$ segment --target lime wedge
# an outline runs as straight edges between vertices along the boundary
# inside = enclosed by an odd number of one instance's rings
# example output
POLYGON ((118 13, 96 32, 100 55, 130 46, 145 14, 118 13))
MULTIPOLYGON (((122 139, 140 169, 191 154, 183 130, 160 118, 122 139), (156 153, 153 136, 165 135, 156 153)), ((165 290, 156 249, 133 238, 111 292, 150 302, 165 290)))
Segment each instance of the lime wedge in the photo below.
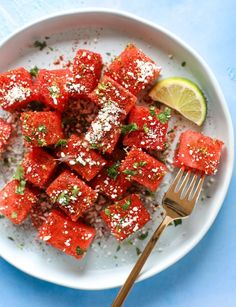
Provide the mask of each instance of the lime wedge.
POLYGON ((160 81, 153 87, 149 94, 149 95, 154 101, 158 101, 165 104, 173 109, 177 111, 181 114, 186 118, 200 126, 202 125, 206 117, 206 113, 207 107, 206 100, 203 95, 201 91, 197 85, 191 81, 185 78, 177 77, 172 77, 160 81))

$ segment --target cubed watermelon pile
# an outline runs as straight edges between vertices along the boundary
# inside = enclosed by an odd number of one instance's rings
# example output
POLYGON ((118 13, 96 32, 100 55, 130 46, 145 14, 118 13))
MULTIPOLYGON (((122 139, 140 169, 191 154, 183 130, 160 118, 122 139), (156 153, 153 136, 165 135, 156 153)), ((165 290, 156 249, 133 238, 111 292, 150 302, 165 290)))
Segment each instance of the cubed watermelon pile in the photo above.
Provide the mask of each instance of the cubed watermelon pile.
MULTIPOLYGON (((169 120, 171 116, 170 109, 157 105, 152 102, 140 102, 140 98, 159 75, 160 69, 154 61, 134 44, 129 44, 102 72, 103 64, 102 57, 99 53, 84 49, 78 49, 70 67, 56 69, 40 69, 30 73, 22 67, 0 74, 0 105, 4 112, 16 113, 21 127, 22 139, 25 146, 24 155, 11 181, 6 184, 0 192, 0 213, 15 224, 22 224, 29 216, 39 233, 39 238, 48 244, 75 258, 80 259, 84 257, 96 235, 97 223, 87 221, 87 216, 94 210, 99 210, 99 218, 103 223, 103 227, 119 241, 123 241, 138 231, 151 220, 150 207, 142 201, 140 195, 143 190, 155 192, 169 170, 165 162, 159 159, 168 146, 169 120), (68 111, 70 120, 74 117, 73 107, 83 101, 84 106, 83 115, 91 115, 91 107, 97 110, 89 120, 89 128, 78 132, 76 118, 72 124, 68 124, 68 111), (105 205, 102 209, 98 201, 102 197, 105 205), (40 110, 32 107, 40 104, 40 110)), ((219 163, 223 142, 191 130, 186 130, 181 134, 175 154, 174 165, 211 175, 216 173, 219 163)), ((14 141, 13 125, 0 117, 0 153, 4 154, 10 139, 14 141)))

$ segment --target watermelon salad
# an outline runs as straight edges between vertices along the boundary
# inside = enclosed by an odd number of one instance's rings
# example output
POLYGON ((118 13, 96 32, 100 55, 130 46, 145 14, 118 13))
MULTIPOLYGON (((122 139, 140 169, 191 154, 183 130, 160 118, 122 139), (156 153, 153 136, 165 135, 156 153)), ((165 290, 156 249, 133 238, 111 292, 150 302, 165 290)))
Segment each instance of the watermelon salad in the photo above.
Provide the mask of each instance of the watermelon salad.
MULTIPOLYGON (((180 134, 172 165, 162 158, 164 152, 168 158, 168 145, 173 142, 173 137, 176 127, 170 131, 169 121, 176 113, 163 105, 150 99, 143 99, 161 73, 160 67, 134 44, 130 44, 104 69, 101 55, 90 50, 81 49, 77 51, 71 66, 63 69, 35 69, 30 72, 21 67, 0 74, 0 107, 8 114, 12 114, 19 125, 24 148, 24 155, 11 179, 0 191, 0 214, 15 224, 21 224, 30 218, 37 231, 39 239, 59 250, 78 259, 82 259, 100 231, 99 227, 89 221, 88 217, 92 210, 96 210, 103 227, 118 241, 125 240, 141 229, 152 219, 152 213, 149 207, 143 200, 143 195, 140 191, 150 193, 156 192, 166 175, 176 166, 213 176, 217 171, 223 145, 222 141, 210 137, 191 129, 186 129, 180 134)), ((0 159, 5 159, 9 144, 14 141, 14 126, 7 120, 0 118, 0 159)))

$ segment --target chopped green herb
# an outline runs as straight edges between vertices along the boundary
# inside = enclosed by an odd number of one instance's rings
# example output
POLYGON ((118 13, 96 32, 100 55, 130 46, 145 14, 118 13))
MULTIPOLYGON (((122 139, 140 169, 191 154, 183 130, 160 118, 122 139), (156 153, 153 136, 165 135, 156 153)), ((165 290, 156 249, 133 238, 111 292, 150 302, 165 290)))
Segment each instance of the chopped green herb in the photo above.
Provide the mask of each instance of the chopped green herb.
POLYGON ((72 196, 75 197, 77 196, 80 190, 80 188, 76 186, 74 186, 71 192, 72 196))
POLYGON ((110 209, 106 208, 105 207, 104 213, 108 216, 112 215, 111 214, 110 209))
POLYGON ((24 179, 24 169, 22 165, 19 165, 16 170, 15 174, 14 174, 13 178, 19 181, 23 179, 24 179))
POLYGON ((149 111, 150 115, 154 117, 155 115, 156 117, 155 107, 154 106, 150 106, 149 111))
POLYGON ((149 132, 149 127, 148 129, 146 122, 143 126, 143 129, 146 134, 149 132))
POLYGON ((131 124, 123 125, 122 128, 121 133, 124 134, 129 134, 130 132, 138 130, 138 127, 136 123, 129 123, 131 124))
POLYGON ((11 215, 11 218, 16 219, 18 216, 17 212, 13 211, 11 215))
POLYGON ((82 249, 79 245, 78 247, 77 245, 76 250, 77 255, 82 255, 87 251, 83 249, 82 249))
POLYGON ((126 199, 125 204, 122 205, 122 209, 127 210, 128 210, 131 204, 131 200, 129 200, 131 199, 127 200, 126 199))
POLYGON ((15 241, 14 238, 13 238, 9 236, 8 235, 8 239, 12 241, 15 241))
POLYGON ((118 245, 116 251, 117 252, 122 248, 120 247, 122 246, 118 245))
POLYGON ((148 232, 147 232, 140 234, 138 237, 139 240, 143 240, 147 238, 148 234, 148 232))
POLYGON ((37 77, 39 70, 40 69, 36 66, 34 66, 34 67, 30 69, 30 75, 33 77, 37 77))
POLYGON ((137 246, 136 249, 137 256, 139 256, 142 252, 137 246))
POLYGON ((94 143, 93 143, 90 145, 91 149, 98 149, 98 145, 94 143))
POLYGON ((127 169, 122 172, 130 176, 133 176, 137 174, 137 171, 127 169))
POLYGON ((178 220, 174 220, 174 226, 177 226, 182 224, 182 219, 176 219, 178 220))
POLYGON ((51 50, 49 51, 53 51, 54 50, 51 46, 47 47, 51 50))
POLYGON ((139 166, 139 162, 135 162, 133 165, 134 168, 138 168, 139 166))
POLYGON ((44 125, 39 125, 38 127, 38 131, 41 132, 46 133, 47 131, 47 127, 44 125))
POLYGON ((63 191, 58 197, 56 200, 57 202, 63 206, 67 206, 69 204, 70 200, 70 198, 67 192, 68 191, 63 191))
POLYGON ((115 180, 116 180, 116 179, 119 174, 119 170, 120 162, 118 161, 115 163, 110 167, 108 167, 106 171, 107 171, 109 177, 115 180))
POLYGON ((183 61, 181 64, 182 67, 185 67, 186 65, 186 61, 183 61))
POLYGON ((146 165, 148 163, 145 161, 140 161, 139 164, 141 167, 146 165))
POLYGON ((99 83, 98 85, 98 89, 101 90, 105 90, 107 86, 106 85, 105 83, 99 83))
POLYGON ((6 218, 5 217, 5 216, 1 214, 0 215, 0 219, 6 218))
POLYGON ((43 139, 38 139, 37 141, 39 146, 46 146, 47 144, 45 140, 43 139))
POLYGON ((25 135, 24 138, 26 141, 31 142, 32 142, 32 140, 29 136, 25 135))
POLYGON ((161 112, 157 115, 157 119, 162 123, 165 124, 163 123, 167 123, 171 116, 171 109, 167 107, 166 107, 163 112, 161 112))
POLYGON ((26 181, 25 180, 21 180, 20 182, 19 180, 19 183, 16 189, 16 193, 22 195, 24 194, 25 187, 26 185, 26 181))
POLYGON ((16 189, 16 193, 21 195, 25 194, 24 193, 26 182, 24 176, 24 169, 20 164, 17 168, 15 173, 13 177, 15 180, 19 181, 19 183, 16 189))
POLYGON ((35 48, 39 48, 39 50, 43 50, 47 45, 46 41, 41 42, 37 40, 36 40, 33 45, 35 48))
POLYGON ((65 147, 67 144, 67 140, 65 139, 60 139, 55 145, 55 147, 62 146, 60 147, 65 147))

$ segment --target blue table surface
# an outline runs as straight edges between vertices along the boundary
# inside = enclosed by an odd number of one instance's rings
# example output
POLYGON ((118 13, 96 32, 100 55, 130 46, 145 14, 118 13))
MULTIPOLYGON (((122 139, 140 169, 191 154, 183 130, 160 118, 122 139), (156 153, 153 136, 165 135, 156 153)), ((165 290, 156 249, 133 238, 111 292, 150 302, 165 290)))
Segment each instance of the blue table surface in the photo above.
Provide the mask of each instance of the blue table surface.
MULTIPOLYGON (((89 7, 102 7, 125 10, 131 12, 161 25, 172 31, 187 42, 201 54, 209 64, 220 83, 226 98, 233 120, 236 119, 236 22, 235 14, 236 8, 236 0, 174 0, 131 0, 127 1, 117 0, 110 1, 104 0, 97 1, 93 0, 58 0, 0 0, 0 39, 4 39, 13 31, 27 23, 38 19, 45 15, 69 9, 75 9, 89 7)), ((151 278, 136 285, 127 300, 125 306, 143 306, 147 307, 156 306, 175 306, 190 307, 199 306, 203 307, 220 306, 228 307, 236 305, 236 241, 234 237, 236 230, 236 205, 234 201, 234 192, 236 188, 236 179, 234 170, 233 178, 223 206, 213 226, 204 238, 187 256, 165 271, 151 278)), ((117 289, 101 291, 86 291, 74 290, 47 283, 33 278, 19 271, 0 258, 0 306, 6 307, 49 306, 56 304, 56 306, 108 306, 117 292, 117 289)))

